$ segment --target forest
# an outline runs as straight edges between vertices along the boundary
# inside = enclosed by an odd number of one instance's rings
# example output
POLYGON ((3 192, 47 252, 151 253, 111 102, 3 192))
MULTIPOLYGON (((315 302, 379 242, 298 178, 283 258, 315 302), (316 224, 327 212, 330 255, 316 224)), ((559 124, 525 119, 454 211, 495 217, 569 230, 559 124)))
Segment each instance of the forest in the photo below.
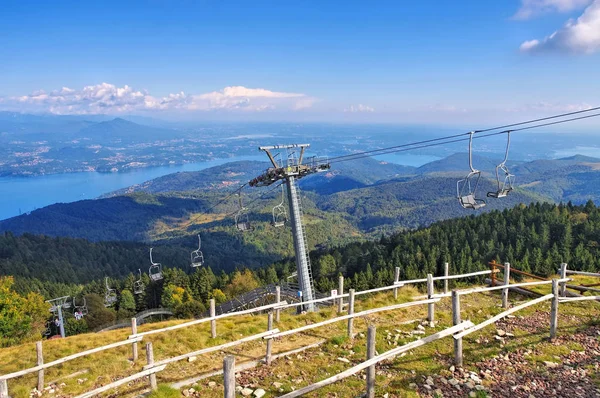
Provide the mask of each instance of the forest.
MULTIPOLYGON (((561 262, 568 262, 571 269, 591 271, 599 269, 600 209, 591 200, 584 205, 539 203, 439 222, 425 228, 401 232, 372 241, 356 242, 329 248, 322 248, 311 252, 311 261, 317 290, 326 292, 337 286, 337 275, 344 275, 346 288, 361 290, 386 285, 393 281, 395 267, 401 267, 400 279, 412 279, 428 273, 441 274, 443 262, 450 262, 451 273, 463 273, 486 269, 488 261, 509 262, 516 268, 543 276, 554 274, 561 262)), ((145 288, 142 294, 133 295, 133 284, 137 277, 131 272, 125 277, 108 279, 109 286, 117 291, 118 299, 113 308, 104 308, 105 281, 101 278, 84 284, 72 284, 57 282, 50 278, 27 276, 17 276, 9 290, 21 297, 34 293, 47 298, 66 295, 86 298, 90 313, 83 321, 67 320, 70 333, 92 330, 119 319, 124 319, 139 311, 150 308, 169 307, 180 317, 199 316, 204 313, 211 298, 220 303, 261 285, 277 283, 286 278, 296 269, 293 259, 288 258, 265 267, 254 269, 241 266, 231 272, 213 272, 210 266, 193 269, 164 268, 164 280, 152 283, 145 272, 142 277, 145 288)), ((35 240, 57 242, 61 239, 26 235, 18 238, 6 232, 1 240, 0 251, 6 269, 10 269, 12 258, 18 258, 21 264, 28 262, 27 244, 35 240)), ((85 258, 91 259, 95 253, 73 249, 69 267, 77 271, 85 258)), ((129 251, 124 247, 110 251, 115 255, 135 257, 141 249, 133 243, 129 251)), ((46 252, 36 252, 50 262, 57 254, 56 249, 48 244, 46 252)), ((7 311, 6 299, 0 298, 0 311, 7 311)), ((120 257, 105 259, 118 266, 120 257)), ((31 333, 22 333, 23 338, 29 338, 31 333)), ((99 243, 93 245, 109 245, 112 243, 99 243)), ((85 241, 80 240, 78 244, 85 246, 85 241)))

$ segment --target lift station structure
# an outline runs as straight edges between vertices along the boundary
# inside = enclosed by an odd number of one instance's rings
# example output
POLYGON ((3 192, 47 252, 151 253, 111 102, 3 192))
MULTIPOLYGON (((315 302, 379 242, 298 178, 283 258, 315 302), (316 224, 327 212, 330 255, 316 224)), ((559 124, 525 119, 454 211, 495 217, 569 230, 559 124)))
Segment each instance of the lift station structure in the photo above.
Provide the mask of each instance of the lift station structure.
POLYGON ((306 237, 306 232, 303 222, 303 214, 297 180, 311 174, 329 170, 330 166, 329 161, 312 157, 304 159, 305 150, 310 144, 293 144, 289 145, 263 146, 258 149, 266 153, 273 166, 269 168, 263 173, 249 182, 250 187, 259 187, 268 186, 280 181, 287 184, 287 190, 291 227, 293 236, 299 288, 302 301, 308 301, 304 309, 309 312, 314 310, 314 303, 309 302, 315 298, 315 292, 306 237), (273 150, 281 150, 279 154, 272 154, 273 150))

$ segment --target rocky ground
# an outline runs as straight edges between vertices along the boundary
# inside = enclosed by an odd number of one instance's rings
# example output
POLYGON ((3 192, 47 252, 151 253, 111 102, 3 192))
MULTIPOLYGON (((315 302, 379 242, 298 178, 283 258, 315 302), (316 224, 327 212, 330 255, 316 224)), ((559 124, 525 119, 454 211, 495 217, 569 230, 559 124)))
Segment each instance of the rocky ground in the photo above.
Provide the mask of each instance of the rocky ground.
MULTIPOLYGON (((600 327, 595 326, 572 334, 558 336, 551 344, 562 348, 576 345, 582 349, 568 350, 567 354, 553 356, 552 361, 540 361, 535 358, 542 353, 535 347, 518 349, 513 352, 504 353, 469 366, 474 372, 452 366, 442 375, 430 376, 423 379, 421 383, 414 383, 410 386, 416 389, 421 397, 513 397, 522 398, 563 397, 600 397, 600 390, 593 379, 600 369, 600 327)), ((494 338, 503 342, 514 337, 511 332, 518 329, 533 333, 547 327, 549 314, 541 311, 526 317, 511 317, 497 323, 497 332, 494 338)))

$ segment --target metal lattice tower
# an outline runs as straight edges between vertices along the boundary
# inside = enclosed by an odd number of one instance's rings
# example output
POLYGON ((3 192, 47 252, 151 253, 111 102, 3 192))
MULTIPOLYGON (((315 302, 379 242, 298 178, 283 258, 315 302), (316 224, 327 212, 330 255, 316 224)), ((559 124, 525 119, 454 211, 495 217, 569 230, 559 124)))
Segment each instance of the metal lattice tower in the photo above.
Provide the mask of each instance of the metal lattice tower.
POLYGON ((71 307, 71 303, 68 300, 70 296, 65 296, 45 301, 52 305, 50 311, 54 314, 58 316, 60 333, 62 338, 65 338, 64 321, 63 312, 62 314, 62 309, 67 309, 71 307))
MULTIPOLYGON (((315 292, 306 237, 306 232, 303 222, 303 214, 299 190, 297 183, 298 179, 314 173, 329 170, 330 164, 325 160, 320 160, 314 157, 308 159, 307 163, 303 163, 305 148, 309 147, 309 144, 296 144, 292 145, 280 145, 264 147, 259 147, 259 150, 265 151, 273 166, 268 169, 261 175, 250 181, 249 185, 255 187, 268 186, 278 181, 282 181, 287 184, 288 199, 291 225, 294 242, 299 288, 302 293, 302 301, 312 301, 315 297, 315 292), (280 164, 276 161, 276 157, 270 151, 279 149, 285 151, 286 157, 280 164), (296 157, 296 152, 299 148, 300 152, 296 157)), ((312 302, 305 306, 305 311, 313 311, 315 306, 312 302)))

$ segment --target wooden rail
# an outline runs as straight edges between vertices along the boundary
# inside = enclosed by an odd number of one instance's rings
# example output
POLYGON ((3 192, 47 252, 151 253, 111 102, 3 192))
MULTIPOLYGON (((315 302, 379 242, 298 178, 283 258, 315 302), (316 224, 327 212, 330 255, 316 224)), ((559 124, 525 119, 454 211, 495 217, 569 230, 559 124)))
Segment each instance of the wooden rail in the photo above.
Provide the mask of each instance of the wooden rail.
MULTIPOLYGON (((515 269, 511 269, 511 272, 529 277, 530 278, 540 280, 548 280, 544 278, 530 273, 529 273, 515 269)), ((492 270, 497 267, 504 270, 505 266, 504 265, 497 263, 494 262, 496 261, 493 261, 487 264, 491 267, 492 267, 492 270)))
POLYGON ((129 339, 104 346, 81 352, 49 362, 27 369, 3 375, 0 376, 0 381, 3 381, 22 376, 27 374, 32 373, 58 365, 74 359, 89 355, 106 350, 126 345, 130 345, 133 342, 138 342, 142 341, 142 335, 133 339, 129 339))
POLYGON ((273 339, 278 338, 316 328, 343 320, 353 319, 359 317, 379 312, 405 308, 418 305, 433 303, 441 300, 439 299, 433 299, 429 300, 425 300, 405 303, 383 307, 376 308, 333 318, 320 322, 281 332, 265 337, 265 339, 273 339))
POLYGON ((514 307, 495 316, 453 336, 456 340, 483 328, 494 323, 503 318, 513 313, 530 306, 541 303, 541 302, 552 299, 554 296, 553 294, 549 294, 536 299, 535 299, 514 307))
POLYGON ((123 385, 135 380, 157 373, 165 369, 166 365, 158 366, 152 368, 135 374, 116 381, 107 385, 91 391, 80 395, 75 398, 90 398, 119 386, 123 385))
POLYGON ((195 325, 212 321, 229 317, 244 315, 256 312, 264 311, 273 308, 282 304, 284 305, 288 303, 285 300, 280 303, 276 303, 241 311, 234 312, 222 314, 214 317, 209 317, 187 322, 172 326, 164 328, 152 330, 140 333, 130 335, 128 339, 133 339, 139 336, 144 336, 152 334, 161 333, 188 327, 195 325))
POLYGON ((311 392, 349 377, 382 361, 393 357, 410 350, 420 347, 437 340, 446 337, 463 330, 473 325, 471 322, 467 321, 457 325, 446 329, 439 332, 391 350, 376 356, 362 363, 326 379, 284 395, 280 398, 291 398, 298 397, 311 392))
POLYGON ((566 274, 570 274, 581 275, 587 276, 600 277, 600 273, 585 272, 581 271, 575 271, 566 269, 566 274))
POLYGON ((582 296, 580 297, 561 297, 559 298, 559 302, 568 302, 581 301, 596 300, 600 300, 600 296, 582 296))

